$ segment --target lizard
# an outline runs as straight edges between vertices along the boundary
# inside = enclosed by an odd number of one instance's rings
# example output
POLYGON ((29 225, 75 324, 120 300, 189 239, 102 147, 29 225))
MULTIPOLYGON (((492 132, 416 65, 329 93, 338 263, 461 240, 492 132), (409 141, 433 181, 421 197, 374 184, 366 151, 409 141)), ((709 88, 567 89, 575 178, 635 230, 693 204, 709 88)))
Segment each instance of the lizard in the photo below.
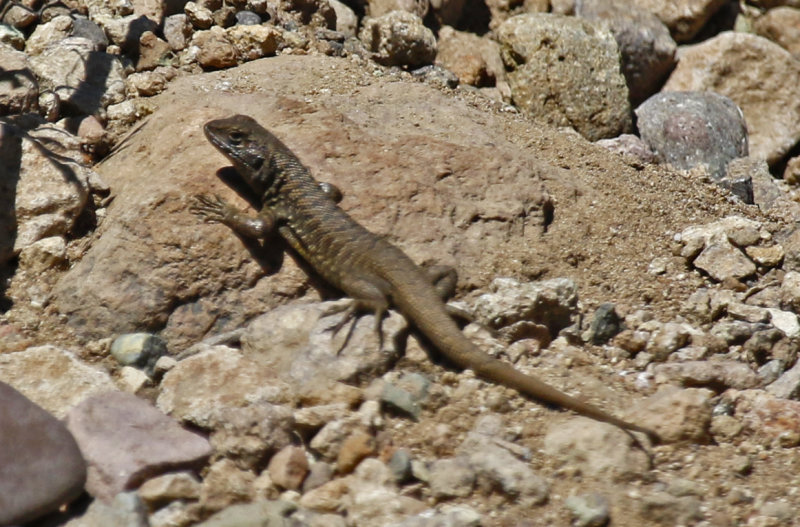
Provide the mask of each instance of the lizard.
POLYGON ((363 312, 374 312, 378 336, 382 319, 390 307, 395 308, 420 331, 445 358, 461 368, 470 369, 480 378, 514 389, 524 395, 618 427, 628 432, 641 432, 657 443, 659 437, 653 430, 626 421, 554 388, 538 378, 521 372, 511 365, 484 352, 461 332, 428 274, 400 249, 384 238, 369 231, 339 207, 336 187, 318 182, 290 149, 251 117, 243 115, 208 121, 203 128, 206 137, 231 163, 250 191, 259 198, 261 208, 255 217, 242 212, 218 196, 196 195, 191 209, 208 222, 222 223, 241 236, 264 241, 275 232, 309 265, 327 282, 353 299, 337 329, 349 319, 363 312))

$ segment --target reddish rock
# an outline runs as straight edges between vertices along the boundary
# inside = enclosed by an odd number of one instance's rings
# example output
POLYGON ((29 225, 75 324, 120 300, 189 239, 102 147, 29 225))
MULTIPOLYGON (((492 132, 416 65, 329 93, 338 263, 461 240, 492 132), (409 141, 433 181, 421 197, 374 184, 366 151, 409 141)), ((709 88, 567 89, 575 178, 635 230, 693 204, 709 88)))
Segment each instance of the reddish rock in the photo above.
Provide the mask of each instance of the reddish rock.
POLYGON ((89 398, 72 410, 67 418, 67 426, 75 437, 89 464, 89 472, 86 490, 95 497, 108 502, 119 492, 135 488, 145 480, 166 472, 194 467, 203 463, 212 454, 211 446, 205 438, 181 428, 176 422, 136 396, 120 392, 111 392, 89 398))

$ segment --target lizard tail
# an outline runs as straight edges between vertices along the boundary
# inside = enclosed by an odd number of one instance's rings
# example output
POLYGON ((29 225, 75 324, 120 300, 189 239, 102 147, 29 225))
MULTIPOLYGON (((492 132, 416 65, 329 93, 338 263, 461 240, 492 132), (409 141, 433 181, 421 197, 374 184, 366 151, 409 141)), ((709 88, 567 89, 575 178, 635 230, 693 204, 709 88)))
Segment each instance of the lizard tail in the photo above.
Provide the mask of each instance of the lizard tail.
MULTIPOLYGON (((550 386, 536 377, 521 372, 509 364, 488 355, 465 337, 446 311, 443 303, 430 290, 424 283, 417 287, 406 287, 414 290, 412 295, 397 294, 393 300, 396 305, 417 327, 447 359, 461 367, 473 370, 477 376, 489 381, 510 387, 531 398, 570 410, 587 417, 616 426, 624 430, 643 433, 654 443, 660 443, 658 435, 651 430, 616 417, 588 403, 581 401, 550 386)), ((411 281, 406 276, 406 286, 411 281)))

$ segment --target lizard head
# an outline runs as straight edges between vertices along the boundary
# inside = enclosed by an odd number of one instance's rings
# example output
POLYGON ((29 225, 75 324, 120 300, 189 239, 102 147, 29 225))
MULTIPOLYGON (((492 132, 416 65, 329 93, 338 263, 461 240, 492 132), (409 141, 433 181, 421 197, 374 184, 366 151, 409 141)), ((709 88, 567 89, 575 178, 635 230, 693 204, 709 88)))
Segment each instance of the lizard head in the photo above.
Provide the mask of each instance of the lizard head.
POLYGON ((261 181, 269 178, 269 174, 264 173, 261 169, 269 159, 272 135, 253 119, 243 115, 235 115, 228 118, 214 120, 207 122, 204 126, 204 132, 209 141, 231 161, 239 174, 256 191, 264 190, 260 187, 269 185, 269 181, 261 181))

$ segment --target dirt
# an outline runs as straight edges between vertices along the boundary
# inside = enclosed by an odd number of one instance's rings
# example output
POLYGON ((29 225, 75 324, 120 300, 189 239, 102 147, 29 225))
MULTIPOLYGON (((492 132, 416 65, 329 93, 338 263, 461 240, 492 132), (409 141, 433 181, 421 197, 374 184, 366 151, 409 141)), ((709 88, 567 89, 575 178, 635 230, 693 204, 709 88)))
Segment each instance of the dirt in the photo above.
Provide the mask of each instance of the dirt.
MULTIPOLYGON (((247 97, 271 94, 263 62, 299 59, 284 57, 259 61, 200 80, 183 79, 183 89, 193 82, 208 86, 227 78, 230 83, 216 92, 197 94, 193 103, 174 91, 151 100, 158 118, 195 106, 199 113, 186 117, 192 124, 224 108, 275 120, 287 142, 321 179, 329 173, 346 194, 343 206, 374 231, 388 236, 419 260, 431 254, 457 266, 463 278, 459 296, 468 299, 484 290, 494 276, 511 276, 524 280, 568 277, 577 281, 582 310, 588 318, 599 303, 614 302, 622 316, 644 308, 664 322, 677 318, 688 295, 709 281, 676 257, 675 235, 690 225, 706 223, 733 213, 762 221, 773 233, 783 226, 780 218, 765 218, 755 206, 744 206, 705 179, 618 157, 568 131, 543 127, 472 91, 425 88, 464 113, 460 120, 449 121, 461 127, 470 119, 475 129, 450 130, 441 122, 443 112, 422 99, 411 105, 402 93, 419 94, 418 83, 403 73, 386 72, 366 63, 338 60, 334 69, 314 62, 308 69, 281 67, 289 78, 279 81, 292 87, 284 102, 264 102, 271 109, 282 106, 278 116, 268 117, 266 110, 241 107, 247 97), (450 217, 446 231, 449 245, 434 236, 426 240, 427 219, 435 206, 401 203, 380 185, 418 166, 411 161, 395 171, 391 165, 428 148, 428 144, 411 139, 410 130, 435 142, 464 145, 471 134, 483 155, 490 151, 492 134, 505 153, 517 149, 537 161, 531 168, 554 203, 552 218, 513 218, 496 221, 484 216, 461 223, 450 217), (656 258, 668 258, 666 274, 649 274, 648 265, 656 258), (510 231, 499 234, 502 243, 491 239, 493 227, 510 231), (515 221, 521 221, 528 232, 514 232, 515 221), (348 119, 338 129, 334 121, 341 114, 348 119), (386 173, 364 171, 382 165, 386 173), (389 156, 386 146, 400 149, 389 156), (390 218, 400 218, 396 229, 390 218)), ((800 501, 794 490, 800 482, 800 462, 794 449, 752 447, 751 443, 684 444, 653 447, 653 469, 639 480, 617 483, 562 470, 541 453, 541 440, 549 427, 572 416, 516 397, 512 391, 485 383, 470 399, 449 399, 447 406, 427 410, 419 422, 390 415, 386 424, 395 445, 410 449, 415 457, 431 459, 450 455, 487 406, 502 413, 518 442, 533 451, 532 467, 553 485, 546 505, 524 510, 503 494, 475 492, 470 498, 453 502, 469 504, 484 515, 485 525, 508 526, 541 525, 566 526, 571 524, 563 502, 569 495, 597 492, 609 498, 614 526, 641 526, 661 519, 664 525, 678 524, 666 511, 643 519, 638 510, 641 495, 663 490, 673 478, 685 478, 698 484, 706 525, 741 525, 765 502, 786 498, 796 506, 800 501), (747 458, 752 467, 743 472, 735 463, 747 458), (491 406, 496 393, 505 404, 491 406)), ((648 394, 637 391, 630 376, 618 374, 634 367, 627 361, 612 363, 602 348, 586 345, 572 357, 549 356, 547 348, 531 360, 538 375, 567 392, 579 394, 606 409, 621 413, 648 394)), ((6 294, 15 302, 5 318, 22 326, 29 344, 53 343, 82 350, 85 358, 104 345, 92 337, 85 346, 52 305, 42 312, 27 304, 32 287, 51 287, 67 270, 49 270, 45 277, 17 274, 6 294)), ((147 159, 148 167, 171 163, 162 153, 196 156, 198 151, 186 141, 203 141, 197 128, 180 135, 161 134, 158 145, 142 140, 96 167, 117 194, 129 193, 115 182, 119 160, 147 159)), ((397 367, 425 372, 449 393, 446 369, 431 364, 423 353, 412 353, 397 367)), ((195 185, 202 187, 215 178, 213 168, 225 165, 221 157, 196 158, 182 169, 200 178, 195 185)), ((70 241, 70 256, 75 265, 111 227, 105 226, 70 241)), ((302 281, 288 262, 280 272, 302 281)), ((189 263, 198 268, 214 264, 204 257, 189 263)), ((280 303, 308 290, 297 286, 280 303)), ((478 188, 484 193, 491 185, 491 173, 478 188)), ((173 202, 174 219, 185 213, 173 202)), ((444 160, 458 167, 458 159, 444 160)), ((150 126, 161 126, 150 117, 150 126)))

